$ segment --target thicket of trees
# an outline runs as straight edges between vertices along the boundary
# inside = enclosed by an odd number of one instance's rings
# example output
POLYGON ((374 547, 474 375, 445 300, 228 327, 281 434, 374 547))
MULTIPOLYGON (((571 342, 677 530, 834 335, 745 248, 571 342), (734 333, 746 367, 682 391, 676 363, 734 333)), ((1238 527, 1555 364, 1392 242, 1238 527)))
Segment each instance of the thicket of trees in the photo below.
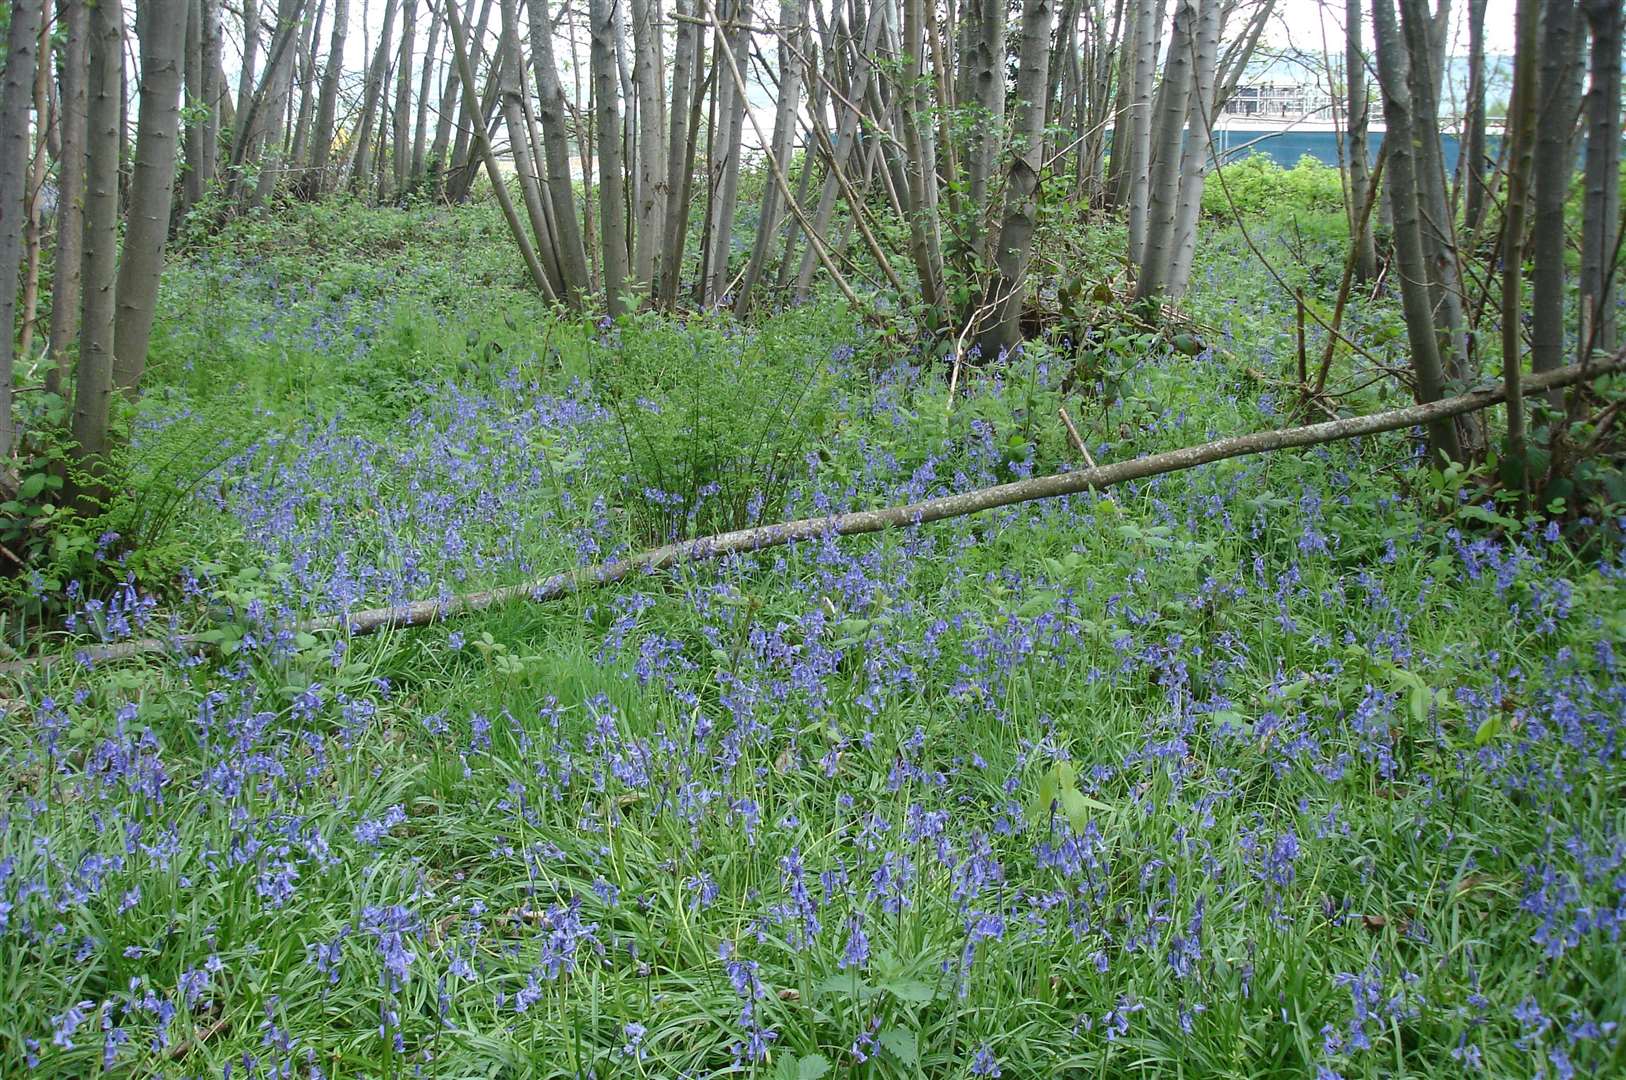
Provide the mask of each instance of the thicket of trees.
MULTIPOLYGON (((135 0, 132 13, 111 0, 10 0, 0 117, 0 395, 0 464, 16 453, 15 371, 71 404, 71 439, 88 462, 107 449, 112 395, 138 392, 167 240, 191 214, 205 224, 285 198, 316 199, 346 189, 367 200, 468 199, 483 172, 538 292, 575 310, 727 304, 743 312, 770 296, 803 299, 824 283, 850 298, 878 290, 917 300, 920 325, 958 355, 1009 348, 1021 338, 1041 215, 1052 210, 1124 214, 1137 297, 1176 300, 1189 285, 1214 119, 1240 83, 1274 11, 1275 0, 888 0, 867 4, 837 0, 629 0, 390 0, 365 6, 367 62, 347 68, 352 0, 135 0), (226 69, 228 38, 242 55, 233 79, 226 69), (737 245, 736 220, 751 226, 752 242, 737 245)), ((1470 82, 1462 165, 1448 177, 1439 141, 1450 0, 1345 0, 1344 120, 1352 280, 1375 278, 1386 259, 1404 302, 1418 399, 1434 400, 1480 371, 1491 319, 1500 319, 1507 378, 1565 362, 1566 294, 1579 287, 1581 355, 1613 347, 1621 231, 1619 193, 1622 14, 1617 0, 1521 0, 1516 81, 1507 137, 1492 151, 1485 119, 1485 0, 1467 0, 1470 82), (1564 212, 1579 155, 1584 190, 1578 283, 1566 280, 1564 212), (1387 122, 1383 159, 1369 169, 1369 116, 1387 122), (1378 216, 1393 220, 1392 252, 1373 243, 1378 216), (1529 264, 1529 334, 1520 331, 1525 266, 1529 264)), ((1430 433, 1436 451, 1455 458, 1478 451, 1484 433, 1444 421, 1430 433)))

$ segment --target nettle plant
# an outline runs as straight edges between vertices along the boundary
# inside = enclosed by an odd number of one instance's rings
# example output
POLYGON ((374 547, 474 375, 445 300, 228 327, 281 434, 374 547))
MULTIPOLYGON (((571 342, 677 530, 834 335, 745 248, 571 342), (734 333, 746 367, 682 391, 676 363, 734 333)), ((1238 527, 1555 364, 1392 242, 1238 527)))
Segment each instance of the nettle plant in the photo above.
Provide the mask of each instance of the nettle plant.
POLYGON ((594 387, 611 415, 607 457, 624 511, 638 540, 654 543, 694 537, 779 520, 795 482, 805 471, 805 457, 834 426, 835 372, 851 366, 859 333, 857 322, 840 309, 821 307, 789 310, 748 328, 721 314, 691 318, 685 326, 651 315, 630 316, 603 326, 591 367, 594 387))

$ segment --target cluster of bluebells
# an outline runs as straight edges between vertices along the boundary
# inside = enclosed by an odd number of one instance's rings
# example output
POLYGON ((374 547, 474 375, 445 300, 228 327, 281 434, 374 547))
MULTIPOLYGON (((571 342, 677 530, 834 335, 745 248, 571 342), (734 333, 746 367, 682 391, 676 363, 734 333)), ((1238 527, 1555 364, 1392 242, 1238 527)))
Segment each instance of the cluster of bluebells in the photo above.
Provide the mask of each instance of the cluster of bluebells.
MULTIPOLYGON (((1590 813, 1626 776, 1626 687, 1606 635, 1576 600, 1558 538, 1537 530, 1496 538, 1453 534, 1388 506, 1354 506, 1337 470, 1270 499, 1260 464, 1048 503, 855 544, 826 536, 598 594, 579 609, 592 676, 503 683, 512 693, 475 696, 489 674, 465 639, 423 638, 460 682, 446 698, 347 673, 348 644, 314 660, 293 648, 276 601, 249 612, 252 632, 233 656, 163 671, 174 693, 133 704, 109 682, 26 702, 4 745, 16 781, 0 812, 0 944, 39 985, 0 1061, 83 1075, 101 1068, 219 1076, 318 1075, 335 1053, 362 1052, 391 1074, 474 1072, 470 1048, 500 1042, 674 1075, 770 1068, 781 1054, 820 1052, 851 1066, 908 1053, 918 1033, 956 1031, 945 1073, 1023 1076, 1043 1055, 1064 1053, 1111 1073, 1152 1043, 1235 1042, 1224 1023, 1297 1024, 1324 1078, 1392 1063, 1398 1028, 1488 1075, 1598 1068, 1620 1053, 1612 1001, 1558 993, 1544 976, 1558 964, 1608 971, 1626 914, 1626 838, 1590 813), (1530 621, 1531 643, 1517 655, 1435 634, 1458 604, 1530 621), (1516 894, 1465 957, 1439 940, 1485 880, 1516 894), (979 545, 1019 531, 1075 549, 1076 563, 979 556, 979 545), (1398 832, 1438 894, 1421 899, 1373 854, 1398 832), (1357 512, 1405 524, 1367 552, 1345 543, 1357 512), (1474 815, 1527 824, 1486 839, 1459 826, 1474 815), (1396 672, 1429 679, 1427 707, 1416 714, 1396 672), (1043 807, 1035 795, 1063 763, 1072 779, 1043 807), (1297 990, 1262 977, 1291 965, 1297 990)), ((414 417, 417 437, 387 444, 323 425, 257 443, 208 496, 290 570, 286 586, 332 610, 536 574, 542 547, 570 563, 605 554, 604 505, 551 489, 602 418, 586 388, 551 397, 516 381, 503 397, 458 391, 414 417)), ((906 461, 876 438, 841 476, 810 460, 794 504, 812 513, 972 486, 1022 470, 986 423, 906 461)), ((883 379, 865 422, 906 422, 915 375, 883 379)), ((1610 525, 1602 582, 1621 580, 1619 525, 1610 525)), ((140 616, 128 596, 85 617, 140 616)), ((1188 419, 1168 414, 1150 435, 1182 432, 1188 419)))

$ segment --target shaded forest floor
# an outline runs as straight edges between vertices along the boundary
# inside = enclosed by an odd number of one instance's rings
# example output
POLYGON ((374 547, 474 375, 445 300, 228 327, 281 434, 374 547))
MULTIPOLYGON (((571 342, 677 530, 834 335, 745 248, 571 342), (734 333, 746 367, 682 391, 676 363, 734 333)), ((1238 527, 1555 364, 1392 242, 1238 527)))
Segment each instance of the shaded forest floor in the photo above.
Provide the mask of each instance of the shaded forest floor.
MULTIPOLYGON (((1135 325, 1112 300, 1064 304, 1045 341, 967 371, 956 389, 904 339, 823 301, 742 326, 719 314, 596 326, 553 317, 528 295, 495 213, 320 206, 237 226, 168 274, 120 526, 89 554, 140 584, 78 598, 81 641, 211 626, 225 654, 196 661, 59 667, 9 700, 0 749, 9 779, 0 838, 0 1072, 83 1077, 106 1065, 129 1075, 916 1077, 1619 1074, 1626 993, 1626 683, 1614 648, 1626 632, 1619 514, 1525 525, 1459 475, 1420 469, 1417 439, 1398 435, 1206 467, 1140 484, 881 536, 800 545, 635 581, 547 606, 517 605, 428 629, 346 640, 287 632, 289 618, 514 583, 684 534, 941 494, 1067 467, 1078 457, 1056 415, 1065 405, 1099 463, 1292 422, 1295 310, 1231 228, 1207 236, 1181 335, 1135 325)), ((1371 364, 1402 360, 1398 315, 1385 299, 1355 304, 1348 331, 1373 357, 1337 356, 1343 407, 1372 410, 1406 395, 1371 364)), ((1339 231, 1314 217, 1257 221, 1254 237, 1313 298, 1329 297, 1343 260, 1339 231)), ((1108 283, 1121 234, 1105 228, 1076 238, 1080 293, 1108 283)))

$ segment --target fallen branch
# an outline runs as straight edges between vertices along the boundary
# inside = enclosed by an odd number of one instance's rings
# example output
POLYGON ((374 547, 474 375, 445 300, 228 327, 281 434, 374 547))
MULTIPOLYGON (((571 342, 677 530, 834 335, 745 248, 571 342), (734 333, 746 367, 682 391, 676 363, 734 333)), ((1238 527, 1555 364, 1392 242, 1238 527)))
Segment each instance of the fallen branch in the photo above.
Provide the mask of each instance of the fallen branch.
MULTIPOLYGON (((905 528, 1027 502, 1088 492, 1242 456, 1332 442, 1410 428, 1492 407, 1506 400, 1503 386, 1370 415, 1239 436, 1106 465, 1027 479, 905 505, 755 527, 669 544, 619 560, 557 574, 535 582, 455 596, 445 601, 428 600, 306 621, 295 625, 295 631, 313 633, 344 631, 358 635, 391 628, 419 627, 516 601, 548 602, 644 573, 826 536, 847 536, 905 528)), ((197 634, 167 639, 142 639, 74 651, 73 657, 99 661, 129 658, 142 655, 202 651, 212 644, 197 634)), ((1527 393, 1556 389, 1626 370, 1626 348, 1591 366, 1575 365, 1532 376, 1523 383, 1527 393)), ((64 656, 50 655, 0 665, 0 674, 14 676, 59 662, 64 656)))

